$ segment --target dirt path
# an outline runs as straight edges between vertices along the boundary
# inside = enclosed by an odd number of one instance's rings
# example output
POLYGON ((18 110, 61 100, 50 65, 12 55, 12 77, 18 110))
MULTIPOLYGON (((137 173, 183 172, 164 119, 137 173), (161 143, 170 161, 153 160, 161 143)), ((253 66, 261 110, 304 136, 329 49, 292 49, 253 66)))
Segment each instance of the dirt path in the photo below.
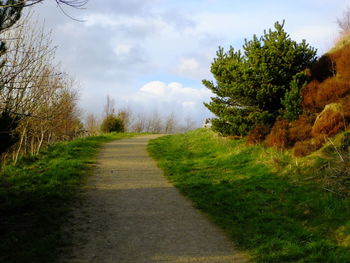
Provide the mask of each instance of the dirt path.
POLYGON ((233 245, 219 229, 209 222, 207 218, 197 210, 193 208, 189 202, 162 176, 162 172, 148 155, 146 149, 148 141, 157 136, 151 135, 117 141, 106 144, 99 156, 98 163, 95 173, 89 180, 87 189, 84 194, 83 202, 77 210, 72 223, 74 244, 73 249, 74 253, 62 261, 64 262, 77 263, 87 263, 91 262, 102 263, 177 262, 223 263, 230 262, 247 262, 244 256, 236 251, 233 245))

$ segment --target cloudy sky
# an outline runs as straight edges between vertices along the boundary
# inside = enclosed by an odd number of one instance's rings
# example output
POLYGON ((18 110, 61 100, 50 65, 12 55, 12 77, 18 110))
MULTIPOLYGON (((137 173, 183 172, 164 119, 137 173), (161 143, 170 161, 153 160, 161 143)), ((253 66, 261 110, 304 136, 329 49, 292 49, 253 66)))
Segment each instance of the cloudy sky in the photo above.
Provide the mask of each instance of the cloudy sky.
POLYGON ((92 113, 98 115, 102 113, 107 94, 115 99, 117 108, 130 107, 135 112, 150 112, 158 111, 164 115, 175 113, 180 120, 190 116, 199 123, 210 114, 203 105, 203 101, 209 101, 211 94, 201 83, 201 79, 211 79, 210 66, 218 46, 241 48, 245 38, 251 39, 253 34, 261 35, 263 30, 273 27, 274 22, 285 20, 285 30, 297 41, 304 39, 318 50, 319 56, 331 48, 339 34, 336 20, 350 4, 350 0, 208 0, 90 0, 83 10, 65 9, 68 14, 77 19, 81 19, 86 22, 77 22, 64 15, 55 5, 53 1, 47 1, 33 8, 40 18, 44 19, 47 29, 51 29, 54 44, 58 46, 56 58, 60 63, 63 70, 71 74, 80 84, 80 105, 85 114, 92 113))

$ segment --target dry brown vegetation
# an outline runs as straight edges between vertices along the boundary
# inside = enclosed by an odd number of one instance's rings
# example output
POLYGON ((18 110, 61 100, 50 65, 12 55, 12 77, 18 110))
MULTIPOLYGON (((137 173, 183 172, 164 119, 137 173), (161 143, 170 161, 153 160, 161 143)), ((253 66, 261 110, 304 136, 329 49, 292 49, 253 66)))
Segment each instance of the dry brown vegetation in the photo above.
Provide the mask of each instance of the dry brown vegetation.
MULTIPOLYGON (((303 113, 297 120, 289 122, 280 118, 274 125, 265 140, 265 145, 271 147, 275 147, 279 149, 291 148, 295 156, 305 156, 321 148, 328 138, 348 129, 350 122, 350 43, 333 50, 321 57, 319 59, 308 72, 311 81, 302 89, 302 105, 303 113)), ((261 142, 262 134, 259 129, 254 129, 247 138, 248 143, 257 143, 261 142)))
POLYGON ((258 125, 252 130, 251 130, 247 137, 247 144, 249 145, 253 145, 257 144, 261 142, 265 139, 267 135, 270 131, 270 129, 268 126, 264 125, 258 125))
POLYGON ((79 119, 79 111, 77 105, 78 94, 74 88, 75 83, 67 74, 59 70, 52 62, 55 54, 55 49, 52 45, 50 36, 40 24, 33 22, 31 15, 21 19, 15 27, 1 33, 1 38, 6 40, 7 51, 3 56, 5 63, 1 70, 1 80, 2 88, 0 92, 0 114, 8 117, 13 129, 7 130, 16 141, 3 155, 2 158, 12 157, 16 161, 20 154, 37 154, 43 146, 58 141, 71 139, 77 136, 81 130, 82 126, 79 119))
POLYGON ((267 136, 265 142, 266 146, 273 147, 275 147, 282 150, 282 149, 286 149, 288 146, 288 123, 289 122, 284 119, 278 119, 272 128, 270 133, 267 136))

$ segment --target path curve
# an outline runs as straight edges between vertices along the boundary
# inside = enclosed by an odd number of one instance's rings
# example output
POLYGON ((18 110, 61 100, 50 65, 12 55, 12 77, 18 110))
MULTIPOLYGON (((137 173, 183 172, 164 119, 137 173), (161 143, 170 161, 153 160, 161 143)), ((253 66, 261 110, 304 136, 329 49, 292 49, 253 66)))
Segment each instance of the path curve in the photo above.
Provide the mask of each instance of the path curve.
POLYGON ((146 148, 149 140, 157 137, 157 135, 149 135, 120 140, 106 144, 99 155, 94 175, 90 177, 80 205, 76 210, 70 228, 73 235, 74 244, 72 249, 73 253, 64 259, 63 262, 74 263, 142 263, 161 262, 188 263, 192 262, 205 263, 248 262, 245 256, 237 251, 230 240, 200 212, 192 207, 191 203, 180 194, 165 178, 156 164, 148 155, 146 148))

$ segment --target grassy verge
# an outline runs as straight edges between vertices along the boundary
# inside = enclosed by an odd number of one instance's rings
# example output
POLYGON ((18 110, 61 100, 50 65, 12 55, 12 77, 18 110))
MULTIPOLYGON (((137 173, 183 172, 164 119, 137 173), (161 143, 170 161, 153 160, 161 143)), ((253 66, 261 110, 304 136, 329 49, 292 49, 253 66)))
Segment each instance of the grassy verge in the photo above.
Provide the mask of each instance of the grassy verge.
POLYGON ((213 221, 222 227, 242 249, 249 251, 256 262, 332 262, 337 263, 350 262, 350 201, 326 191, 312 180, 305 180, 316 172, 311 169, 300 174, 295 166, 295 161, 288 154, 284 154, 258 146, 248 147, 243 140, 232 141, 220 138, 210 131, 202 129, 184 134, 162 137, 152 141, 149 146, 149 150, 164 170, 167 177, 189 198, 194 202, 195 206, 209 214, 213 221))
POLYGON ((68 245, 60 228, 67 218, 71 203, 76 197, 80 186, 91 170, 97 152, 102 143, 131 136, 134 134, 110 134, 106 135, 79 139, 69 142, 58 143, 43 150, 38 156, 23 158, 15 165, 6 165, 1 172, 0 179, 0 262, 13 263, 33 263, 56 262, 61 248, 68 245))

